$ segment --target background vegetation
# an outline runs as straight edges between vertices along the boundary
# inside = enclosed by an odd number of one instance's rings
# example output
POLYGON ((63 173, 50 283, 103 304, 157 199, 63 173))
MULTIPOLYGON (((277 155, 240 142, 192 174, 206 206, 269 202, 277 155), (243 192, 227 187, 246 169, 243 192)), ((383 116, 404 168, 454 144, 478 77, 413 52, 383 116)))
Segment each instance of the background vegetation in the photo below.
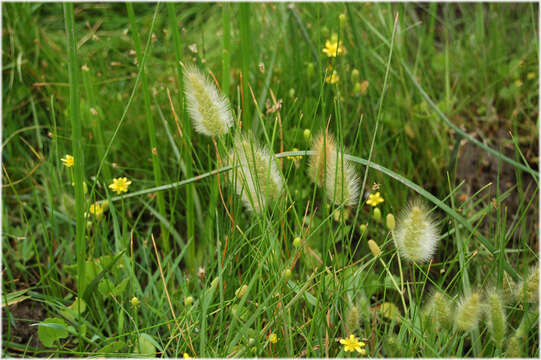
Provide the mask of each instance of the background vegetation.
POLYGON ((538 303, 507 301, 507 339, 523 330, 518 348, 497 347, 483 319, 476 330, 438 329, 430 316, 421 316, 433 291, 440 290, 454 303, 467 293, 495 288, 508 295, 538 262, 538 6, 534 4, 214 4, 78 4, 2 3, 2 121, 2 338, 2 356, 184 356, 216 357, 235 356, 349 356, 337 340, 351 333, 345 322, 354 304, 360 312, 353 332, 366 343, 367 356, 434 357, 504 356, 506 350, 525 357, 539 357, 538 303), (358 208, 331 207, 306 174, 307 158, 279 159, 288 194, 261 216, 247 212, 221 173, 167 190, 116 200, 108 187, 113 178, 126 177, 133 182, 128 193, 192 178, 222 166, 210 139, 193 132, 184 105, 180 62, 193 63, 213 75, 232 104, 241 126, 277 153, 310 147, 305 128, 314 135, 328 125, 350 154, 393 170, 402 182, 373 169, 356 165, 364 187, 358 208), (383 220, 388 212, 397 215, 411 199, 423 197, 404 184, 408 179, 436 197, 431 203, 442 235, 438 251, 430 264, 402 264, 407 313, 392 280, 400 281, 396 250, 383 220), (376 219, 365 198, 377 190, 383 197, 381 221, 376 219), (322 50, 335 33, 346 53, 330 59, 322 50), (110 199, 102 219, 83 217, 92 202, 110 199), (451 127, 449 122, 476 140, 517 162, 513 164, 477 145, 451 127), (374 239, 382 250, 381 261, 371 255, 366 240, 374 239), (66 154, 75 155, 76 167, 66 168, 60 160, 66 154), (339 79, 334 85, 324 81, 334 70, 339 79), (74 37, 67 36, 72 13, 74 37), (299 236, 302 246, 292 245, 299 236))

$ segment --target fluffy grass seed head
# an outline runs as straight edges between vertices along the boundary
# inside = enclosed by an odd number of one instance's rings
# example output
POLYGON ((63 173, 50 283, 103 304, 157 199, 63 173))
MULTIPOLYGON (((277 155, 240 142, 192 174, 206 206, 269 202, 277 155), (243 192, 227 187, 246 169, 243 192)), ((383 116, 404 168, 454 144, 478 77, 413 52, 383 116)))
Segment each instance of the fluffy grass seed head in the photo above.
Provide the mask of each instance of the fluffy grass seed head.
POLYGON ((530 269, 528 276, 521 282, 518 288, 517 292, 516 297, 519 301, 527 303, 536 303, 539 299, 539 266, 537 265, 530 269))
POLYGON ((453 310, 451 301, 440 291, 435 291, 432 296, 429 302, 428 307, 428 313, 432 318, 437 327, 441 327, 450 328, 452 324, 452 320, 453 310))
POLYGON ((505 352, 505 357, 510 358, 518 358, 522 357, 522 343, 523 341, 518 337, 514 335, 512 336, 511 336, 507 342, 507 344, 505 352))
POLYGON ((309 159, 309 163, 308 174, 312 181, 320 187, 325 188, 328 196, 332 199, 335 204, 341 204, 352 205, 356 204, 359 192, 359 181, 353 166, 349 162, 342 158, 342 153, 338 151, 335 139, 331 134, 321 131, 314 139, 312 143, 312 150, 317 153, 309 159))
POLYGON ((429 260, 432 256, 439 240, 439 232, 434 221, 430 215, 425 205, 419 201, 415 201, 410 204, 403 212, 396 226, 395 235, 396 244, 402 257, 410 261, 417 262, 424 262, 429 260))
POLYGON ((499 292, 494 289, 490 289, 492 290, 487 291, 487 304, 485 309, 488 321, 488 325, 489 331, 491 335, 492 340, 498 349, 502 349, 506 330, 506 320, 505 311, 503 306, 504 302, 503 303, 502 297, 499 292))
POLYGON ((184 69, 184 85, 188 111, 193 121, 193 125, 196 131, 207 136, 221 136, 227 133, 232 126, 234 121, 229 101, 218 89, 212 81, 195 66, 186 66, 184 69))
POLYGON ((236 166, 229 174, 231 182, 236 192, 241 198, 245 206, 251 211, 261 213, 268 203, 275 200, 280 196, 283 186, 283 181, 275 159, 267 148, 260 146, 254 138, 249 138, 245 135, 237 135, 235 139, 229 158, 232 165, 236 166))
POLYGON ((352 334, 359 328, 360 322, 360 313, 358 307, 354 305, 350 305, 346 313, 346 323, 345 321, 346 333, 348 335, 352 334))
POLYGON ((473 294, 462 298, 457 308, 455 320, 457 326, 460 330, 464 331, 468 331, 477 327, 481 311, 481 299, 479 293, 473 293, 473 294))

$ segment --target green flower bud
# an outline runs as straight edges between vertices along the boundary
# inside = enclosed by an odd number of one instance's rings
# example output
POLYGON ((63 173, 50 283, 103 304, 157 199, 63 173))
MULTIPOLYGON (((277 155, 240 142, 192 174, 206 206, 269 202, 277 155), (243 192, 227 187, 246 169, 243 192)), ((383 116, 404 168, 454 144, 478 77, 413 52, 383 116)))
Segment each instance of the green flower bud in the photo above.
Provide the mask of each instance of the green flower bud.
POLYGON ((325 26, 324 25, 321 29, 321 33, 324 38, 328 38, 329 36, 329 29, 325 26))
POLYGON ((395 227, 395 219, 393 214, 392 213, 388 213, 386 217, 386 222, 387 228, 391 231, 393 231, 395 227))
POLYGON ((344 28, 346 24, 347 18, 346 20, 346 15, 344 14, 340 14, 339 17, 339 23, 341 28, 344 28))
POLYGON ((192 296, 188 296, 186 297, 185 297, 184 301, 184 305, 187 307, 192 305, 194 301, 194 298, 192 296))
POLYGON ((295 237, 293 241, 293 245, 295 248, 299 248, 301 245, 301 238, 299 237, 295 237))
MULTIPOLYGON (((353 69, 351 72, 351 80, 353 83, 357 83, 359 81, 360 77, 360 73, 358 69, 353 69)), ((359 92, 360 90, 360 83, 359 85, 359 92)))
POLYGON ((357 81, 354 85, 353 92, 356 95, 360 95, 362 88, 360 83, 358 82, 357 81))
POLYGON ((373 218, 377 221, 381 220, 381 210, 377 207, 375 207, 373 211, 373 218))
POLYGON ((290 91, 289 92, 288 94, 290 98, 294 98, 295 94, 295 90, 296 89, 292 88, 288 90, 290 91))
POLYGON ((371 239, 368 242, 368 246, 374 257, 377 257, 381 255, 381 251, 379 247, 375 241, 371 239))
POLYGON ((285 282, 286 280, 286 282, 291 278, 292 274, 292 273, 290 269, 286 269, 282 271, 282 276, 285 282))
POLYGON ((315 72, 315 68, 314 64, 310 62, 309 64, 308 62, 306 69, 307 75, 308 77, 312 77, 313 76, 315 72))
POLYGON ((303 133, 305 141, 308 143, 310 143, 312 139, 312 137, 311 130, 309 129, 305 129, 303 133))

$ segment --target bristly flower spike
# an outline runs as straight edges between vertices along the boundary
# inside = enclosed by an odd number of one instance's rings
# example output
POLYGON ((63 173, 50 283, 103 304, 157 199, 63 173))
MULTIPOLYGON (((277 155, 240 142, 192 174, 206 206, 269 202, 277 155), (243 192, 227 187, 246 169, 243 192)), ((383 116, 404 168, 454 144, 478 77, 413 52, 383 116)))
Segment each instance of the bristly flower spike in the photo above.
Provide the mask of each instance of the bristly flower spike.
POLYGON ((430 260, 436 249, 439 238, 439 232, 435 223, 424 204, 418 200, 410 204, 403 212, 396 226, 395 235, 396 244, 402 257, 413 262, 424 262, 430 260))
POLYGON ((479 317, 481 312, 480 295, 476 293, 474 293, 469 296, 463 297, 457 308, 456 316, 455 321, 457 328, 463 331, 468 331, 478 326, 479 317))
POLYGON ((229 156, 229 159, 234 168, 229 175, 232 183, 236 192, 241 198, 245 206, 251 211, 261 213, 268 203, 275 200, 280 196, 283 186, 283 181, 277 165, 276 159, 267 148, 260 146, 254 138, 249 139, 246 135, 237 135, 234 140, 233 148, 229 156))
POLYGON ((309 159, 309 165, 308 174, 312 181, 320 187, 325 188, 328 195, 338 205, 343 204, 352 206, 356 204, 359 192, 359 183, 358 178, 352 165, 343 158, 343 154, 337 150, 337 145, 333 136, 326 131, 321 131, 314 139, 312 143, 312 150, 317 153, 309 159))
POLYGON ((186 99, 188 112, 193 121, 193 125, 196 131, 207 136, 221 136, 227 133, 234 123, 229 101, 218 89, 214 83, 195 66, 184 66, 184 82, 186 99))
POLYGON ((506 321, 505 310, 504 310, 502 297, 499 292, 494 289, 490 289, 492 290, 487 291, 487 297, 488 303, 485 310, 488 320, 488 327, 493 341, 498 349, 502 349, 506 330, 506 321))

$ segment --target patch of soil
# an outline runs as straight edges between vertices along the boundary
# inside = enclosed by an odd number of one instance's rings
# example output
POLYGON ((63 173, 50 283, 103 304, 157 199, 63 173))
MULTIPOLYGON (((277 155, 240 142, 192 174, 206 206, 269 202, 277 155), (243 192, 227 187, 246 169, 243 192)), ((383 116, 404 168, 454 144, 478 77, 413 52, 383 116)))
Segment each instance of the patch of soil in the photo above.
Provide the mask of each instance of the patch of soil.
MULTIPOLYGON (((477 196, 488 196, 489 202, 498 195, 498 173, 499 175, 499 193, 501 194, 518 184, 514 166, 502 160, 466 140, 462 140, 457 160, 456 175, 458 181, 466 180, 457 197, 469 198, 483 187, 490 183, 489 187, 477 196)), ((507 208, 507 224, 511 224, 517 217, 520 205, 519 189, 515 188, 511 193, 501 204, 507 208)), ((537 232, 532 230, 538 228, 538 210, 537 201, 534 202, 527 212, 526 224, 531 231, 530 242, 533 248, 538 250, 537 232)), ((493 138, 497 139, 497 143, 502 144, 500 152, 510 158, 515 159, 514 149, 509 145, 510 137, 505 131, 500 129, 493 138)), ((537 185, 532 176, 526 172, 522 172, 522 183, 520 190, 524 192, 524 196, 527 202, 535 192, 537 185)), ((530 164, 531 168, 536 169, 536 164, 530 164)))
MULTIPOLYGON (((37 334, 38 327, 32 325, 45 319, 46 312, 44 306, 39 302, 27 300, 10 306, 9 311, 5 308, 2 309, 2 336, 4 341, 9 341, 36 349, 42 347, 37 334)), ((22 350, 19 354, 18 349, 8 348, 10 350, 9 354, 2 354, 5 356, 12 356, 23 355, 22 350)))

